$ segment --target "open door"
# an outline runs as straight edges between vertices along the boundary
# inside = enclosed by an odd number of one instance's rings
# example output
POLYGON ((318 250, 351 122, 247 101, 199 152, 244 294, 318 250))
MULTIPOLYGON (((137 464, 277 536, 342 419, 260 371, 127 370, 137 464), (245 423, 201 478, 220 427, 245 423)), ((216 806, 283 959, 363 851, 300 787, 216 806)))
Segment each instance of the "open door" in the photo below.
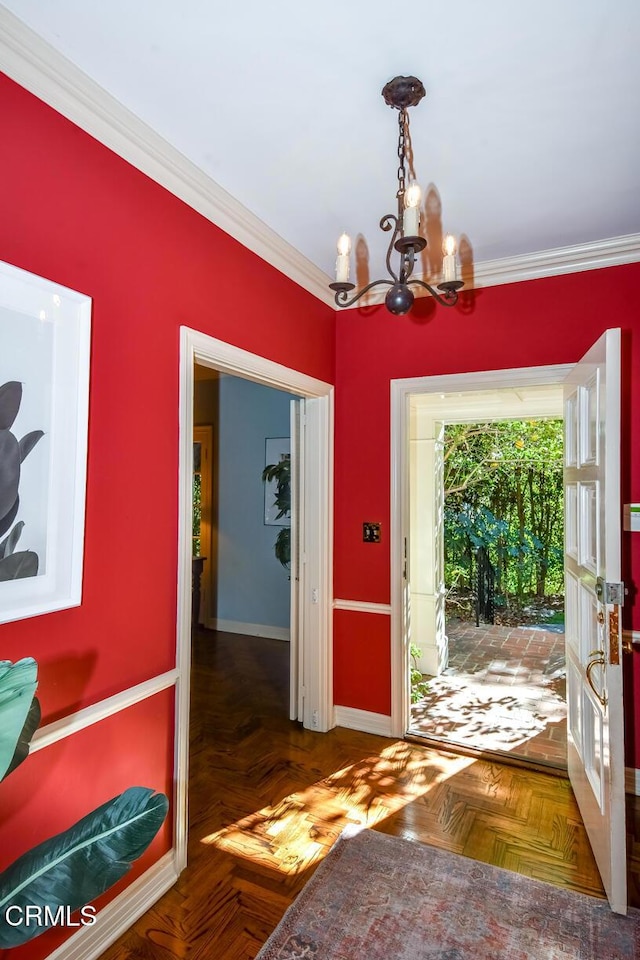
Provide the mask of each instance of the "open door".
POLYGON ((620 549, 620 330, 607 330, 568 375, 564 393, 565 418, 565 564, 568 739, 568 768, 572 785, 611 907, 616 912, 627 913, 623 712, 620 605, 623 601, 620 549))
POLYGON ((300 667, 300 642, 301 638, 300 623, 300 588, 302 572, 300 551, 302 514, 300 509, 302 480, 301 472, 302 462, 300 455, 302 443, 303 418, 302 411, 304 401, 295 399, 290 402, 290 480, 291 484, 290 571, 291 590, 290 611, 290 706, 289 719, 294 720, 303 719, 303 711, 302 694, 300 678, 302 674, 300 667))
POLYGON ((331 408, 318 397, 309 397, 291 402, 292 497, 291 564, 291 605, 290 718, 300 720, 307 729, 326 731, 333 725, 331 663, 329 657, 321 663, 319 657, 309 655, 322 647, 324 638, 330 638, 331 584, 331 554, 328 536, 332 519, 330 508, 332 425, 331 408))

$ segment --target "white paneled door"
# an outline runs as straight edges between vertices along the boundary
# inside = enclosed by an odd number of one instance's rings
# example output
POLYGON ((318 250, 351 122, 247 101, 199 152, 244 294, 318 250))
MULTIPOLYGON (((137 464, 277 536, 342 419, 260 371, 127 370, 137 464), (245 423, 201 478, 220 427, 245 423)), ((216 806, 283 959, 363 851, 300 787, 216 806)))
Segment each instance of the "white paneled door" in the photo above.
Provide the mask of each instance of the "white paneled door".
POLYGON ((304 537, 302 526, 304 518, 300 510, 303 479, 301 453, 304 449, 304 399, 290 400, 290 482, 291 486, 290 567, 291 592, 290 597, 290 709, 289 716, 291 720, 303 719, 304 706, 303 699, 301 652, 300 647, 302 606, 300 602, 300 594, 303 572, 301 557, 300 544, 304 537))
POLYGON ((621 583, 620 436, 620 330, 608 330, 572 370, 565 383, 565 564, 568 729, 568 772, 611 907, 618 913, 627 912, 625 822, 625 782, 621 648, 621 607, 624 591, 621 583))

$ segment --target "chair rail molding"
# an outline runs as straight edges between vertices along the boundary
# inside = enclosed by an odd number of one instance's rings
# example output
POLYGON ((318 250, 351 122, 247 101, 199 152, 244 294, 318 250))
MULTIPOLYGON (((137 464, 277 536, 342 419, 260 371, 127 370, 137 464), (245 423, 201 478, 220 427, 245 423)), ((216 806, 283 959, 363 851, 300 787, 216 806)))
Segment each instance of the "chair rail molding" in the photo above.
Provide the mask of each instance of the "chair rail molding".
POLYGON ((384 604, 375 602, 351 600, 339 599, 334 599, 333 604, 334 610, 369 613, 372 614, 391 615, 391 604, 384 604))

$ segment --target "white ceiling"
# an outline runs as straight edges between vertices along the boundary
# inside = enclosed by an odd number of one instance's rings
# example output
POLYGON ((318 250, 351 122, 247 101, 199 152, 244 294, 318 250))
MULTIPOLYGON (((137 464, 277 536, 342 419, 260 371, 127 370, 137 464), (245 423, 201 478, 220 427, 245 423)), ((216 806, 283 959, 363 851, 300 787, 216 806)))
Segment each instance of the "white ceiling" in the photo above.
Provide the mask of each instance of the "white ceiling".
MULTIPOLYGON (((387 237, 377 227, 382 214, 395 211, 397 114, 382 102, 381 87, 396 74, 414 74, 424 82, 428 97, 410 113, 416 175, 425 189, 432 185, 439 195, 442 228, 465 238, 478 273, 490 261, 494 276, 501 272, 495 260, 523 264, 531 254, 541 254, 548 273, 640 259, 640 3, 636 0, 457 0, 456 4, 421 0, 407 6, 374 0, 326 0, 312 6, 298 0, 244 0, 240 3, 197 0, 4 0, 0 21, 6 37, 14 15, 173 146, 324 274, 334 273, 336 237, 343 231, 364 237, 369 249, 371 279, 383 276, 387 237), (616 248, 620 237, 625 254, 617 261, 600 256, 603 249, 616 248)), ((6 54, 3 69, 22 80, 13 60, 6 54)), ((35 48, 27 32, 21 38, 23 49, 35 48)))

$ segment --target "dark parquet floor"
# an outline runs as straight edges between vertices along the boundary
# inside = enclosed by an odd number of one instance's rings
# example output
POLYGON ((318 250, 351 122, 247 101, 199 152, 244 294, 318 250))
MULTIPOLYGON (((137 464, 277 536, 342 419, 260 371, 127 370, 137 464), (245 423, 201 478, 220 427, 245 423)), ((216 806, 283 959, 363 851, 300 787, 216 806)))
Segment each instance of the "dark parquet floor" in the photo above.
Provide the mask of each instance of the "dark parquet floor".
MULTIPOLYGON (((288 719, 288 645, 282 642, 200 630, 193 650, 189 865, 175 886, 102 956, 107 960, 172 960, 251 960, 345 825, 357 821, 389 834, 424 842, 582 892, 602 897, 602 887, 569 784, 565 779, 338 728, 327 734, 310 733, 288 719)), ((632 846, 634 897, 640 895, 640 843, 632 846)))

